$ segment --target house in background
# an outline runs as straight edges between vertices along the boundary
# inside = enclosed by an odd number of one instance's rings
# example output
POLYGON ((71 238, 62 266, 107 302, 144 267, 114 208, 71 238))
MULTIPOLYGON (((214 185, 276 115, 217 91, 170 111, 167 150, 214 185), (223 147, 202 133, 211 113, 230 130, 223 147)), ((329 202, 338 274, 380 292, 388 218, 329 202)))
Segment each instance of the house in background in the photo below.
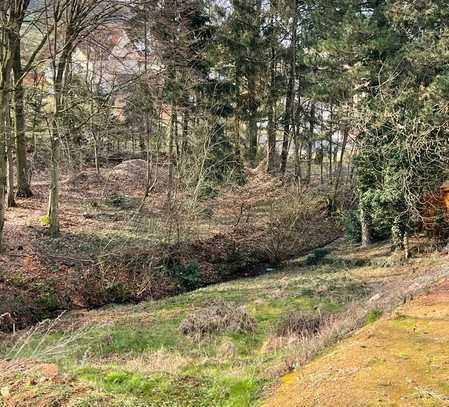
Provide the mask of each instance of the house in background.
POLYGON ((115 116, 121 121, 125 120, 124 110, 128 93, 127 90, 127 84, 144 71, 145 58, 138 50, 129 38, 125 27, 118 25, 109 25, 100 28, 92 35, 77 47, 73 55, 72 60, 74 67, 74 71, 80 75, 85 77, 86 82, 93 92, 97 92, 104 95, 110 95, 114 109, 115 116))

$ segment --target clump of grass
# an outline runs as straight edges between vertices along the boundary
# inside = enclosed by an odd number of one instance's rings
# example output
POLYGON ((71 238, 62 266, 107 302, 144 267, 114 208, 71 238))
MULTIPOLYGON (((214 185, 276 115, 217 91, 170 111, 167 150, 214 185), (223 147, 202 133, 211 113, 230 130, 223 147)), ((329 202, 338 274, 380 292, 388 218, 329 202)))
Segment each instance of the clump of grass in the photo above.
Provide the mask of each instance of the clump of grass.
POLYGON ((383 311, 380 309, 376 308, 369 310, 367 317, 367 321, 368 323, 372 323, 380 319, 383 314, 383 311))
POLYGON ((196 311, 190 315, 181 323, 179 328, 182 334, 190 337, 196 340, 201 340, 209 337, 213 335, 225 332, 244 333, 255 333, 257 326, 256 319, 242 306, 238 306, 235 302, 220 301, 212 301, 209 305, 196 311))
POLYGON ((285 337, 298 336, 300 337, 313 335, 319 332, 323 325, 330 319, 330 315, 326 313, 317 315, 312 315, 314 314, 295 311, 296 312, 291 312, 280 318, 275 329, 276 336, 285 337))
POLYGON ((113 194, 106 202, 106 204, 112 207, 120 209, 130 209, 135 208, 137 204, 137 200, 134 198, 125 195, 121 195, 113 194))
POLYGON ((46 213, 45 215, 43 215, 39 217, 38 216, 38 221, 40 222, 42 226, 48 226, 50 223, 49 217, 46 213))
POLYGON ((370 265, 372 266, 384 268, 389 268, 401 266, 405 265, 407 263, 406 259, 404 259, 402 254, 397 252, 390 255, 371 259, 370 261, 370 265))
POLYGON ((325 248, 319 248, 321 249, 316 249, 310 254, 306 256, 304 263, 304 265, 309 266, 311 266, 319 264, 329 255, 329 249, 325 248))

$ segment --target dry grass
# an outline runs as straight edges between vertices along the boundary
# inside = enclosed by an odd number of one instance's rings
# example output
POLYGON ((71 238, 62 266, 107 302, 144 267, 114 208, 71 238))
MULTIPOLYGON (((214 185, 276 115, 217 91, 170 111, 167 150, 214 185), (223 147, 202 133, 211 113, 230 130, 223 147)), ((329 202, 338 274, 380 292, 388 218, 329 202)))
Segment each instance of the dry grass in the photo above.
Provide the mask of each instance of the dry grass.
POLYGON ((257 327, 257 323, 254 317, 246 310, 244 306, 239 306, 235 303, 219 300, 212 301, 210 305, 196 311, 190 315, 181 323, 179 328, 182 334, 190 337, 196 340, 202 340, 210 337, 215 334, 226 332, 247 333, 253 333, 257 327))
MULTIPOLYGON (((154 352, 146 352, 138 354, 134 354, 131 358, 129 355, 123 356, 114 355, 113 357, 102 358, 98 360, 98 366, 103 366, 107 365, 116 366, 121 366, 124 370, 140 372, 146 374, 153 374, 162 372, 173 375, 178 373, 189 366, 192 362, 191 358, 182 355, 176 351, 161 348, 154 352)), ((92 360, 88 363, 92 364, 92 360)))
POLYGON ((288 318, 279 326, 275 336, 268 340, 264 347, 273 350, 278 348, 279 337, 288 337, 288 342, 283 341, 282 351, 289 347, 289 357, 273 370, 275 376, 281 376, 296 368, 303 366, 325 349, 353 332, 364 325, 374 311, 375 315, 388 314, 399 306, 427 290, 443 279, 449 277, 449 268, 438 266, 419 276, 408 275, 401 278, 392 280, 382 285, 367 301, 359 302, 354 302, 348 306, 345 312, 339 315, 315 319, 310 322, 311 330, 315 330, 312 335, 302 333, 301 327, 307 325, 307 319, 299 315, 293 315, 288 318), (300 327, 296 332, 295 327, 300 327))
POLYGON ((280 337, 290 337, 295 336, 302 337, 306 337, 317 334, 323 326, 329 323, 330 315, 326 313, 321 313, 318 315, 307 313, 300 311, 294 311, 296 312, 291 312, 280 318, 275 329, 275 334, 280 337))

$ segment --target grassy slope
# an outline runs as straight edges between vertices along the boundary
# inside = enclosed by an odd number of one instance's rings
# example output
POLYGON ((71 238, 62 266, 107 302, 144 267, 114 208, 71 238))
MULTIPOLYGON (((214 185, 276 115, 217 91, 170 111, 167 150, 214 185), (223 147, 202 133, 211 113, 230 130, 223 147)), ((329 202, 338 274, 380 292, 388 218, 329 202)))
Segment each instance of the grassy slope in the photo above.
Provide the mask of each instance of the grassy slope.
POLYGON ((384 319, 364 328, 354 337, 348 339, 308 365, 302 370, 286 376, 280 388, 263 407, 291 407, 302 406, 345 407, 350 405, 356 407, 377 406, 438 407, 449 406, 449 349, 448 345, 449 331, 449 281, 444 281, 431 293, 401 307, 388 319, 384 319))
POLYGON ((363 302, 384 286, 409 279, 427 272, 429 265, 436 265, 442 260, 437 258, 420 259, 407 266, 389 266, 385 256, 388 250, 387 246, 378 246, 369 251, 357 251, 345 246, 336 248, 321 259, 323 252, 304 258, 288 267, 259 277, 220 284, 168 299, 131 306, 115 306, 96 311, 71 313, 49 327, 44 325, 34 334, 23 339, 12 350, 13 342, 9 337, 0 343, 0 348, 7 362, 0 377, 8 406, 144 406, 149 407, 202 406, 245 407, 259 404, 279 377, 304 359, 300 352, 308 351, 297 338, 277 338, 274 332, 277 321, 289 312, 301 310, 317 314, 323 311, 342 314, 352 302, 363 302), (218 298, 234 302, 245 307, 258 321, 257 332, 249 334, 223 333, 199 344, 182 335, 178 328, 181 321, 193 311, 204 307, 209 301, 218 298), (46 373, 47 366, 41 363, 56 363, 59 367, 56 376, 46 373))

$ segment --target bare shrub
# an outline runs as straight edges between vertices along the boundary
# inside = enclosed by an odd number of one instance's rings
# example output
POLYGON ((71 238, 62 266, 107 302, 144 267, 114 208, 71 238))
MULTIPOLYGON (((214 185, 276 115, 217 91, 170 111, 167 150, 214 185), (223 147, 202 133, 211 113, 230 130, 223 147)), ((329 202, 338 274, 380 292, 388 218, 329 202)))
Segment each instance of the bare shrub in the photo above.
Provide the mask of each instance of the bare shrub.
POLYGON ((327 214, 325 199, 318 192, 310 191, 300 193, 296 192, 287 192, 271 204, 269 211, 269 218, 267 229, 266 249, 275 260, 283 260, 316 247, 324 246, 337 238, 341 233, 339 228, 331 217, 327 214))
POLYGON ((313 314, 295 311, 296 312, 291 312, 280 318, 276 326, 275 331, 276 335, 280 337, 286 337, 297 336, 301 337, 306 336, 313 335, 319 332, 323 325, 330 319, 330 315, 326 314, 313 315, 313 314))
POLYGON ((250 333, 255 332, 257 325, 255 318, 242 306, 238 306, 236 303, 219 300, 213 302, 209 305, 196 311, 190 315, 181 323, 179 328, 182 334, 190 337, 196 340, 201 340, 209 337, 215 334, 226 332, 250 333))
POLYGON ((83 188, 96 187, 102 186, 105 182, 105 178, 98 174, 93 172, 82 171, 70 177, 66 182, 70 187, 74 188, 78 188, 83 187, 83 188))

